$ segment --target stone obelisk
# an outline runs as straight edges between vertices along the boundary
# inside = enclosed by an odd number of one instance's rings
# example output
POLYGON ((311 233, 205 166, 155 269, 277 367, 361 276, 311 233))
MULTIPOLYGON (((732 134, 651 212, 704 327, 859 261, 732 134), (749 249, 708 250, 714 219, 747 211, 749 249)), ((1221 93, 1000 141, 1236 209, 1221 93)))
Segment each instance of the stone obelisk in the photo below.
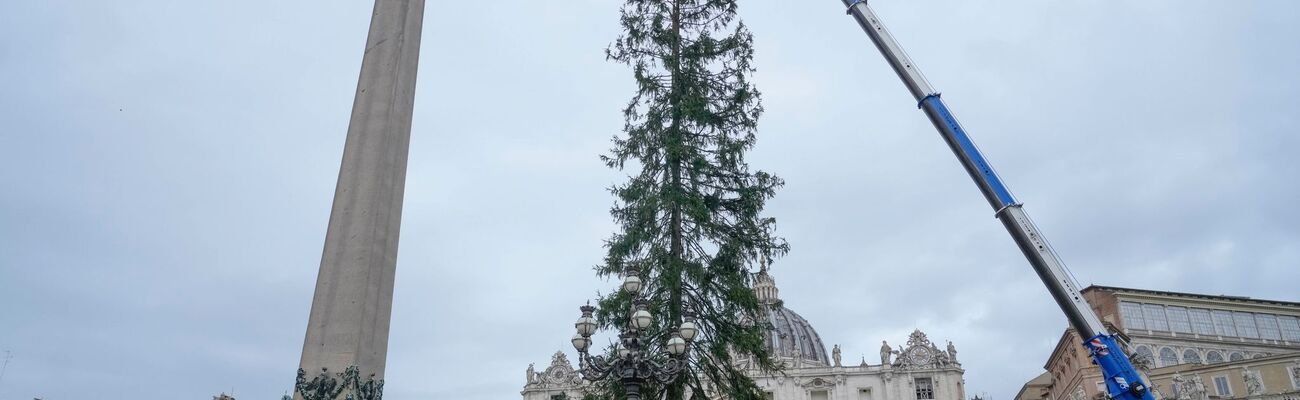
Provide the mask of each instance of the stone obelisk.
POLYGON ((424 0, 376 0, 366 44, 307 329, 294 396, 296 400, 343 399, 372 400, 381 399, 391 313, 395 271, 424 6, 424 0))

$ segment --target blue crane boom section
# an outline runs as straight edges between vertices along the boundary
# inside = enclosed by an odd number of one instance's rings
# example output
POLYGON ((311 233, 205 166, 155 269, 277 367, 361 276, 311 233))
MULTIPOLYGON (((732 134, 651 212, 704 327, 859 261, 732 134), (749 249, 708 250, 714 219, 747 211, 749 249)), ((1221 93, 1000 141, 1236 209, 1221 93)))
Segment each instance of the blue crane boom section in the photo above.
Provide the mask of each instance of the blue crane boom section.
POLYGON ((1137 372, 1116 339, 1100 321, 1080 292, 1078 286, 1056 253, 1025 212, 1022 204, 1018 202, 943 101, 939 93, 935 91, 864 0, 842 0, 849 14, 854 17, 895 71, 977 185, 995 211, 995 216, 1000 220, 1065 314, 1067 319, 1083 340, 1082 344, 1102 371, 1110 396, 1116 400, 1155 400, 1144 380, 1137 372))

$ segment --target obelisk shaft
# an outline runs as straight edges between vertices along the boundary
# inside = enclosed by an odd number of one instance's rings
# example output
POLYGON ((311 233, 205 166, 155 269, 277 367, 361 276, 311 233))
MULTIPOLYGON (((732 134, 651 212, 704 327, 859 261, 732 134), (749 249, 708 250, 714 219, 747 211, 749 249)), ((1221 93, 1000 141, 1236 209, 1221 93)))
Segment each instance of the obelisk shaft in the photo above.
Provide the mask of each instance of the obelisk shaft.
MULTIPOLYGON (((355 366, 362 382, 368 379, 382 380, 384 375, 407 161, 424 5, 424 0, 376 0, 355 97, 300 364, 308 381, 320 376, 323 368, 328 368, 328 375, 340 379, 339 384, 348 385, 339 374, 355 366)), ((295 400, 314 397, 295 390, 295 400)), ((343 398, 355 388, 348 388, 335 397, 343 398)))

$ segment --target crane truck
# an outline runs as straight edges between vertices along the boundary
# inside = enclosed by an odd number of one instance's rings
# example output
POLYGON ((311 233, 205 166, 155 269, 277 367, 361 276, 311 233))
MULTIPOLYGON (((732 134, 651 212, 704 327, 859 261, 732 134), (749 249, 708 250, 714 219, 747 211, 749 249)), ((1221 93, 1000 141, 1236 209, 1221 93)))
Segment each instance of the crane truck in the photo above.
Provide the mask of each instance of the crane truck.
POLYGON ((865 0, 842 0, 849 14, 856 20, 899 77, 978 187, 993 209, 996 218, 1000 220, 1067 317, 1070 325, 1083 339, 1083 345, 1102 372, 1110 397, 1116 400, 1155 400, 1149 389, 1119 344, 1118 339, 1102 323, 1082 296, 1077 284, 1047 240, 1029 218, 1022 204, 1015 198, 943 101, 939 92, 932 87, 915 64, 902 49, 865 0))

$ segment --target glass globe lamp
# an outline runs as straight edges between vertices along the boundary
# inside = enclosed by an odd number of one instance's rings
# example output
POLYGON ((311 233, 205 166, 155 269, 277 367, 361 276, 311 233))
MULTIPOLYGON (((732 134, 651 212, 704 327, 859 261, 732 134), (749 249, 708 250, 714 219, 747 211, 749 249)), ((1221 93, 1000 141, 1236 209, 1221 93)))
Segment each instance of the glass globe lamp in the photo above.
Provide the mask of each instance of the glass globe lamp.
POLYGON ((632 315, 631 322, 634 327, 639 330, 649 328, 653 322, 653 318, 649 311, 642 309, 637 311, 632 315))
POLYGON ((673 355, 680 355, 684 353, 687 345, 686 341, 683 338, 676 334, 674 334, 672 338, 670 338, 666 344, 667 350, 673 355))
POLYGON ((640 278, 635 275, 630 274, 625 277, 622 285, 622 289, 629 294, 634 295, 640 291, 642 287, 642 282, 640 278))
POLYGON ((595 332, 597 325, 595 320, 592 315, 596 308, 588 304, 581 307, 580 308, 582 315, 575 323, 577 334, 586 337, 590 337, 595 332))
POLYGON ((596 324, 593 317, 588 316, 583 316, 578 319, 575 323, 575 327, 578 335, 589 336, 595 332, 596 324))
POLYGON ((582 352, 586 352, 592 341, 587 337, 580 334, 576 334, 572 337, 571 342, 577 351, 582 352))
POLYGON ((688 342, 694 340, 698 333, 698 327, 693 321, 689 320, 680 325, 679 331, 681 338, 688 342))

